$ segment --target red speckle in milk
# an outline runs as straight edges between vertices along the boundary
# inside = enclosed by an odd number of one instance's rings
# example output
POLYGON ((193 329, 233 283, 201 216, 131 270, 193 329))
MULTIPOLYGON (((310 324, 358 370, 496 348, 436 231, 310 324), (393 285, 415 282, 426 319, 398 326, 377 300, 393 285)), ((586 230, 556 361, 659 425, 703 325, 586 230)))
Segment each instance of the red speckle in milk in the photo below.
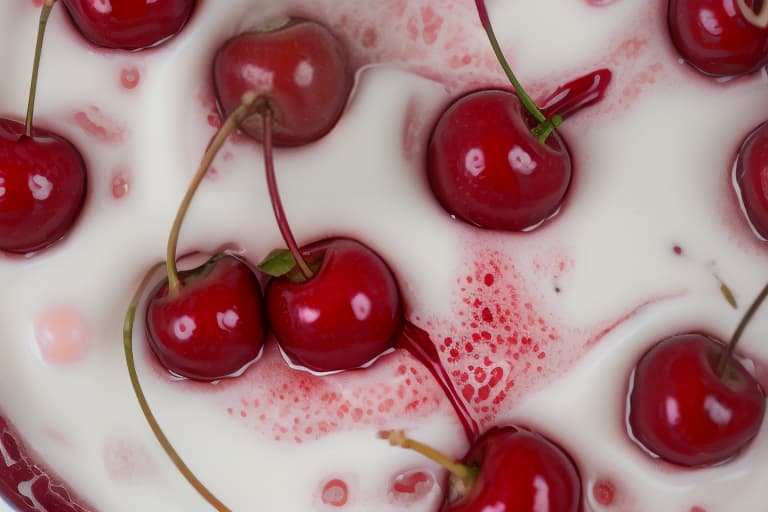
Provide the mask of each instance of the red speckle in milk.
POLYGON ((134 66, 128 66, 122 69, 120 77, 120 82, 123 88, 127 90, 131 90, 136 88, 140 82, 141 74, 138 68, 134 66))
POLYGON ((99 107, 92 105, 85 110, 75 112, 72 116, 72 121, 87 134, 96 139, 103 142, 116 142, 122 140, 124 129, 114 120, 107 115, 103 113, 99 107))
POLYGON ((143 445, 123 439, 110 439, 104 445, 102 449, 102 461, 106 470, 107 474, 112 481, 129 482, 137 480, 147 476, 151 473, 153 466, 151 458, 143 445))
POLYGON ((704 507, 697 506, 693 506, 690 510, 690 512, 706 512, 706 509, 702 508, 704 507))
POLYGON ((257 364, 239 379, 223 382, 216 388, 223 411, 233 419, 278 441, 299 442, 317 439, 335 431, 370 426, 385 428, 396 418, 415 420, 430 415, 447 404, 441 390, 425 368, 404 351, 397 351, 378 360, 372 367, 359 371, 352 370, 331 375, 319 376, 289 367, 274 346, 269 346, 257 364))
POLYGON ((114 199, 121 199, 125 197, 129 190, 129 186, 128 171, 122 168, 115 168, 113 171, 110 183, 111 194, 114 199))
POLYGON ((421 470, 409 470, 395 476, 392 481, 389 493, 390 499, 393 503, 400 505, 412 505, 426 498, 437 485, 436 480, 433 474, 429 472, 421 470))

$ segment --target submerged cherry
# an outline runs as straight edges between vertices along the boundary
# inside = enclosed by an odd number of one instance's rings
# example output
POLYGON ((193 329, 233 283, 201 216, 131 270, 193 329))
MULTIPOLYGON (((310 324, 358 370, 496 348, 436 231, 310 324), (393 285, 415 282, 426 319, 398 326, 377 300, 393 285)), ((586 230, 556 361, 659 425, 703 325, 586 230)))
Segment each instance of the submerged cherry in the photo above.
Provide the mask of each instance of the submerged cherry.
POLYGON ((760 125, 748 135, 739 150, 734 171, 735 183, 737 187, 747 216, 754 230, 764 239, 768 239, 768 122, 760 125))
POLYGON ((749 0, 739 8, 736 1, 710 0, 669 0, 668 11, 668 21, 671 38, 680 55, 691 65, 705 74, 719 77, 738 76, 756 71, 768 63, 768 31, 754 25, 744 14, 758 4, 762 4, 762 0, 749 0))
MULTIPOLYGON (((313 21, 293 19, 276 28, 266 31, 240 34, 229 41, 217 52, 213 74, 217 97, 222 111, 227 115, 237 106, 244 93, 253 92, 260 96, 273 112, 273 143, 277 146, 293 146, 305 144, 319 139, 332 129, 344 109, 352 87, 352 73, 344 49, 336 38, 327 28, 313 21)), ((258 112, 241 121, 240 128, 256 139, 263 140, 262 123, 258 112)))
POLYGON ((492 428, 478 438, 460 462, 454 461, 426 445, 407 438, 402 431, 388 431, 379 433, 393 445, 415 450, 441 464, 450 474, 450 485, 441 508, 441 512, 534 512, 538 511, 557 512, 578 512, 581 508, 581 482, 577 468, 569 456, 559 447, 537 433, 511 426, 492 428))
POLYGON ((87 176, 84 162, 79 152, 69 141, 58 135, 32 126, 38 72, 46 24, 54 1, 47 0, 42 8, 35 52, 26 119, 25 123, 0 118, 0 250, 17 253, 26 253, 43 249, 61 238, 71 229, 83 206, 87 187, 87 176))
POLYGON ((697 333, 681 334, 667 338, 658 343, 641 358, 634 372, 628 403, 628 420, 631 433, 643 447, 668 462, 684 466, 706 466, 725 462, 741 452, 757 434, 764 420, 766 405, 765 392, 755 378, 733 355, 736 346, 749 321, 768 294, 768 284, 758 296, 743 317, 730 342, 726 345, 708 336, 697 333))
POLYGON ((157 45, 165 41, 180 31, 188 20, 195 6, 196 0, 62 0, 75 24, 84 37, 96 45, 108 48, 126 50, 137 50, 157 45))
POLYGON ((375 252, 358 242, 348 239, 330 239, 302 248, 302 256, 309 261, 319 260, 319 265, 310 279, 297 282, 286 276, 271 279, 267 289, 266 300, 270 324, 280 346, 293 363, 318 372, 335 371, 361 367, 394 346, 404 321, 399 292, 395 279, 386 264, 375 252))

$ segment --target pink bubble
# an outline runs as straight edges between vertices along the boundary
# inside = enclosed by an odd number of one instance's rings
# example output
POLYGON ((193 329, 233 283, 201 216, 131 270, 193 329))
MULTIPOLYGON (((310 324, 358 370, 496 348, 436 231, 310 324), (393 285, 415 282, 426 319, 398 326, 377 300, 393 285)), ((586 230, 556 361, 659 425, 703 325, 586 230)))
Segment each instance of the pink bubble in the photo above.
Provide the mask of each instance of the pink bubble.
POLYGON ((392 501, 400 505, 405 505, 414 504, 426 498, 436 486, 436 482, 434 477, 430 472, 417 470, 411 470, 397 475, 392 481, 389 494, 392 501))
POLYGON ((325 483, 322 488, 321 495, 322 503, 333 507, 341 507, 347 504, 349 496, 349 491, 348 486, 345 481, 337 478, 334 478, 325 483))
POLYGON ((615 499, 615 488, 612 482, 605 480, 598 480, 593 487, 593 495, 596 502, 604 506, 609 506, 613 504, 615 499))
POLYGON ((82 314, 76 310, 65 308, 55 308, 44 312, 38 319, 34 327, 34 331, 39 352, 44 362, 55 365, 68 364, 77 362, 84 358, 89 348, 89 340, 86 322, 82 314))
POLYGON ((137 87, 140 81, 141 76, 140 71, 135 66, 130 66, 122 69, 120 79, 122 87, 127 90, 131 90, 137 87))

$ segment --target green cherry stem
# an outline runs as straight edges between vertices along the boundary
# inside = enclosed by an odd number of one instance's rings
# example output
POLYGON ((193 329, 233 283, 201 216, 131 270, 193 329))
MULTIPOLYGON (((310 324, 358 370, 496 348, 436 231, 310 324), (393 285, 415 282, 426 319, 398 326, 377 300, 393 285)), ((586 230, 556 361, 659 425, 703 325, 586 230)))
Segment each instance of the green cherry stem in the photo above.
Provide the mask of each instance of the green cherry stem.
POLYGON ((45 0, 40 13, 39 23, 36 43, 33 61, 32 77, 31 78, 25 124, 25 133, 27 137, 31 137, 32 133, 32 126, 37 87, 40 63, 45 32, 47 24, 51 11, 56 0, 45 0))
POLYGON ((232 512, 229 508, 225 505, 209 490, 196 477, 176 451, 162 430, 147 401, 138 377, 133 350, 133 329, 137 308, 143 294, 151 281, 152 277, 165 264, 161 262, 151 267, 145 275, 133 296, 125 316, 123 328, 123 340, 126 364, 133 389, 140 407, 154 435, 168 456, 182 475, 205 500, 219 512, 232 512))
POLYGON ((244 95, 239 106, 227 117, 209 145, 177 211, 169 236, 166 249, 166 267, 168 278, 169 296, 173 297, 177 295, 181 287, 181 282, 176 264, 177 245, 183 221, 194 196, 216 155, 230 134, 234 132, 244 117, 249 114, 257 98, 255 93, 249 92, 244 95))
POLYGON ((548 137, 563 120, 561 116, 557 115, 548 120, 527 93, 517 78, 507 60, 501 48, 492 26, 484 0, 475 0, 476 7, 481 23, 491 45, 494 53, 501 66, 512 85, 521 102, 526 109, 536 120, 539 124, 532 129, 532 134, 543 144, 548 137))
POLYGON ((467 490, 474 484, 477 478, 478 472, 477 468, 456 462, 437 450, 421 442, 408 438, 402 430, 383 430, 378 433, 379 438, 389 441, 390 445, 404 448, 415 451, 435 462, 444 468, 461 482, 467 490))
POLYGON ((731 339, 722 352, 717 365, 716 375, 722 379, 726 371, 728 364, 733 356, 737 344, 751 319, 768 296, 768 285, 767 283, 754 300, 738 325, 731 339))
POLYGON ((274 214, 282 237, 304 278, 309 281, 313 276, 313 272, 303 257, 287 220, 279 194, 274 163, 272 135, 274 119, 274 113, 266 102, 261 112, 262 120, 262 125, 264 160, 266 178, 274 214))

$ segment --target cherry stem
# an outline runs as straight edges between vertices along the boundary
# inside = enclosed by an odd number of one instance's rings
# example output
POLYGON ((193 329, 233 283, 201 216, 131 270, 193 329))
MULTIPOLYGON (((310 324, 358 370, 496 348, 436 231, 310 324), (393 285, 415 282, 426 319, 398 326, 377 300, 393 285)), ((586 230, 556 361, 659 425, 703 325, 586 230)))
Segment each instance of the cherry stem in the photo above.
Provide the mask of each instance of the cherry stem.
POLYGON ((133 351, 133 329, 137 308, 143 294, 151 281, 152 277, 165 264, 161 262, 152 266, 143 278, 133 297, 126 313, 123 328, 123 339, 126 363, 132 386, 138 402, 147 422, 156 438, 164 450, 181 474, 204 499, 219 512, 231 512, 205 485, 201 483, 178 454, 164 433, 149 406, 137 373, 133 351))
POLYGON ((473 485, 477 478, 478 471, 477 468, 458 463, 439 451, 425 444, 407 437, 403 430, 388 430, 378 432, 379 437, 389 441, 390 445, 404 448, 415 451, 421 454, 440 465, 461 481, 468 489, 473 485))
POLYGON ((183 221, 194 196, 216 155, 230 134, 236 130, 239 123, 249 112, 257 98, 255 93, 249 92, 244 95, 239 106, 227 117, 209 145, 179 207, 169 235, 166 252, 166 269, 168 277, 169 297, 175 297, 182 285, 176 264, 177 245, 183 221))
POLYGON ((305 279, 310 280, 314 274, 303 257, 293 234, 284 211, 278 188, 274 163, 272 135, 273 130, 274 114, 270 106, 266 103, 262 111, 264 160, 267 183, 274 214, 282 237, 305 279))
POLYGON ((40 13, 39 24, 33 62, 32 77, 31 77, 25 125, 25 133, 27 137, 31 137, 32 133, 32 126, 34 109, 42 50, 47 23, 54 4, 56 0, 45 0, 40 13))
POLYGON ((768 1, 763 1, 760 12, 756 13, 753 8, 747 5, 745 0, 737 0, 737 3, 740 10, 745 19, 750 23, 759 28, 768 28, 768 1))
MULTIPOLYGON (((491 24, 484 0, 475 0, 476 7, 480 18, 481 23, 486 33, 495 55, 504 71, 514 88, 523 105, 528 111, 539 123, 543 124, 549 122, 545 116, 526 92, 512 70, 501 48, 491 24)), ((550 134, 554 126, 548 132, 550 134)), ((552 123, 555 122, 553 117, 552 123)), ((536 136, 541 140, 540 136, 536 136)))
POLYGON ((735 350, 736 346, 749 322, 768 295, 768 284, 766 284, 750 306, 738 325, 730 341, 724 349, 718 363, 716 373, 718 377, 722 378, 732 357, 735 350))

